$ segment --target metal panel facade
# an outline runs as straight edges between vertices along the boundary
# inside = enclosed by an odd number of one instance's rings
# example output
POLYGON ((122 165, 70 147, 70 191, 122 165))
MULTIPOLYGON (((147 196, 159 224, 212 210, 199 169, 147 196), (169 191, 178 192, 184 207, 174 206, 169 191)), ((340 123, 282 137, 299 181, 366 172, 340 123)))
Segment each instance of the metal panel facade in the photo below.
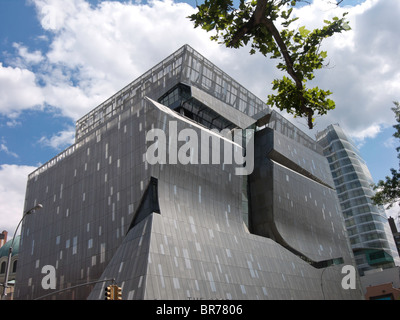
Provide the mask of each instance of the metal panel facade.
MULTIPOLYGON (((31 207, 39 202, 44 206, 40 213, 26 217, 21 234, 21 245, 15 294, 17 299, 32 299, 44 296, 48 299, 104 299, 106 281, 48 295, 51 291, 42 287, 42 266, 54 266, 56 273, 56 287, 54 292, 84 283, 112 279, 121 287, 123 299, 355 299, 361 298, 360 288, 347 290, 341 286, 343 264, 353 264, 352 253, 347 244, 341 217, 335 210, 337 204, 334 191, 305 176, 304 171, 329 183, 322 174, 327 170, 320 154, 308 147, 314 143, 296 128, 296 137, 267 128, 255 134, 256 166, 251 176, 236 175, 236 163, 150 164, 146 157, 149 143, 146 139, 148 131, 159 129, 167 135, 166 143, 171 144, 170 123, 174 123, 179 133, 188 128, 199 136, 209 129, 159 108, 151 99, 156 100, 180 83, 197 88, 251 117, 268 110, 260 100, 188 46, 184 46, 172 55, 77 122, 76 143, 29 176, 25 207, 31 207), (255 218, 268 213, 280 235, 294 250, 290 250, 270 234, 260 234, 252 224, 246 226, 243 216, 254 224, 255 218), (282 164, 272 163, 266 151, 274 149, 305 170, 300 174, 282 164), (328 267, 312 265, 302 254, 318 262, 340 257, 344 260, 328 267), (290 146, 304 158, 291 157, 280 149, 290 146), (260 138, 272 132, 271 140, 260 138), (279 136, 284 146, 276 146, 279 136), (314 162, 316 172, 308 166, 314 162), (309 165, 302 165, 303 158, 309 165), (310 192, 313 196, 305 199, 310 192)), ((280 121, 275 115, 269 127, 280 121)), ((167 159, 171 154, 171 149, 167 148, 167 159)), ((222 159, 224 152, 222 147, 219 151, 222 159)), ((224 138, 218 135, 222 146, 224 138)), ((218 152, 211 147, 207 151, 218 152)), ((180 141, 178 147, 186 144, 180 141)))

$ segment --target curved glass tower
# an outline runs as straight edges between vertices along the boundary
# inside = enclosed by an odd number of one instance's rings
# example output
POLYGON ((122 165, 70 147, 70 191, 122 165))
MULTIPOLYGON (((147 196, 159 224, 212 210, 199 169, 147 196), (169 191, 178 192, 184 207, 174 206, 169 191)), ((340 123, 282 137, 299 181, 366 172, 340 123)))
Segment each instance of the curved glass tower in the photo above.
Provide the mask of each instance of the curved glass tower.
POLYGON ((395 246, 388 221, 384 209, 373 204, 371 198, 373 191, 371 187, 373 180, 366 164, 360 155, 359 151, 353 142, 346 135, 343 130, 338 124, 328 126, 324 131, 317 133, 317 140, 324 149, 324 153, 328 160, 331 170, 352 248, 355 256, 356 262, 360 275, 364 275, 364 271, 377 268, 387 268, 396 265, 400 265, 400 259, 395 246))

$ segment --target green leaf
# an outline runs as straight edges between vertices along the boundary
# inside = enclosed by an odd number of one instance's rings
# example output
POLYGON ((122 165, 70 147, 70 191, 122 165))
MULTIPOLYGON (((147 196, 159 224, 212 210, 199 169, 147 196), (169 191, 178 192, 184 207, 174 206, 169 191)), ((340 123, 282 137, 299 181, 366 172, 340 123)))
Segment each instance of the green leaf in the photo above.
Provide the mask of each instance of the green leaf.
POLYGON ((349 24, 347 23, 349 22, 343 22, 342 26, 345 31, 347 31, 351 30, 351 28, 349 24))
POLYGON ((310 33, 311 32, 304 27, 306 26, 303 26, 299 28, 299 32, 302 37, 307 37, 310 33))

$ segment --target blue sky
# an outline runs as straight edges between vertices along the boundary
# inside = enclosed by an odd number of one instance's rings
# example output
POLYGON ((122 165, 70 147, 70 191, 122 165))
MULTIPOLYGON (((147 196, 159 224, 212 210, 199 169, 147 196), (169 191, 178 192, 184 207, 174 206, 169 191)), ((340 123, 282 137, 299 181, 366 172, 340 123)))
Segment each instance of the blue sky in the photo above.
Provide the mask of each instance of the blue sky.
MULTIPOLYGON (((12 229, 22 214, 27 174, 46 162, 73 143, 75 121, 181 46, 186 42, 265 101, 270 91, 270 82, 278 75, 273 62, 257 55, 249 57, 248 48, 237 50, 227 49, 209 40, 209 34, 193 27, 186 17, 194 11, 195 1, 153 1, 149 3, 136 1, 67 0, 0 0, 0 114, 0 228, 12 229)), ((391 167, 398 167, 395 148, 398 143, 392 139, 394 119, 391 109, 393 100, 400 100, 400 43, 397 32, 400 28, 400 2, 396 0, 344 0, 345 8, 335 8, 326 5, 327 0, 316 0, 311 4, 293 12, 300 17, 299 22, 311 28, 320 25, 323 19, 348 12, 352 30, 327 41, 324 49, 328 50, 329 67, 317 73, 316 81, 318 85, 334 92, 333 98, 338 107, 326 116, 317 119, 317 128, 310 132, 300 120, 293 121, 313 137, 316 130, 323 130, 329 123, 339 123, 358 145, 375 181, 383 179, 391 167)))

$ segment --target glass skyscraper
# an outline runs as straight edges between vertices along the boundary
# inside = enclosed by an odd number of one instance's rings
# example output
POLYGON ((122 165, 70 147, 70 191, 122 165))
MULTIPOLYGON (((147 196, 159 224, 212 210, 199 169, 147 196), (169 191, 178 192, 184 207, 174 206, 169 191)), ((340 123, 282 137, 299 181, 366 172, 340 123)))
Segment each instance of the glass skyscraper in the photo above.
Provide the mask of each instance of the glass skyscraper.
POLYGON ((25 208, 41 203, 44 207, 39 214, 26 216, 22 229, 15 295, 16 299, 104 299, 105 288, 113 281, 122 288, 122 299, 360 299, 362 294, 358 279, 354 277, 354 287, 343 286, 343 267, 355 265, 327 160, 316 142, 276 112, 270 111, 261 100, 189 46, 185 45, 76 122, 76 142, 28 176, 25 208), (54 287, 43 286, 44 269, 54 271, 54 287))
POLYGON ((364 275, 365 271, 377 268, 389 268, 395 265, 400 265, 400 260, 392 235, 387 217, 383 208, 372 203, 371 198, 373 194, 372 184, 373 180, 366 164, 360 155, 359 151, 352 140, 348 138, 341 127, 337 124, 328 126, 324 131, 317 133, 317 139, 319 143, 324 149, 324 153, 329 162, 335 185, 343 214, 351 245, 353 250, 360 275, 364 275))

